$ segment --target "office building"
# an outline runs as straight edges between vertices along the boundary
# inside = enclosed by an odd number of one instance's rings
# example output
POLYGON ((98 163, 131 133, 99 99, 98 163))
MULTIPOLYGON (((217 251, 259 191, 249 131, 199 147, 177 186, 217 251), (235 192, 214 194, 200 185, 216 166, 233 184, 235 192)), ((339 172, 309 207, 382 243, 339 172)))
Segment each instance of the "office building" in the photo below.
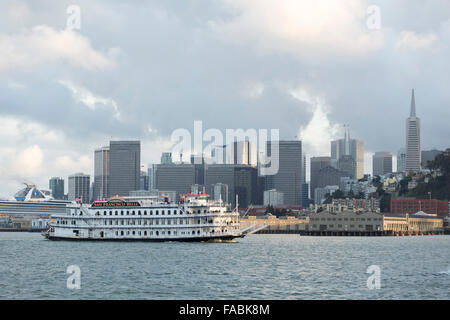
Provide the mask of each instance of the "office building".
POLYGON ((49 180, 49 189, 51 190, 53 198, 61 200, 64 199, 64 179, 60 177, 54 177, 49 180))
POLYGON ((331 166, 331 157, 325 156, 321 156, 323 157, 311 157, 310 160, 310 193, 312 198, 314 198, 314 190, 318 185, 318 180, 319 170, 326 167, 331 166))
POLYGON ((218 164, 214 164, 207 167, 205 178, 205 184, 207 193, 211 194, 214 192, 214 188, 219 182, 228 186, 228 201, 234 208, 236 205, 236 194, 238 197, 239 206, 245 208, 251 205, 259 204, 258 191, 257 181, 258 183, 257 168, 253 167, 254 166, 228 164, 222 165, 218 164))
POLYGON ((421 170, 421 140, 420 123, 420 119, 416 115, 416 108, 415 103, 414 88, 412 91, 411 101, 410 114, 406 121, 406 172, 411 172, 409 171, 417 172, 421 170))
POLYGON ((340 188, 336 185, 331 186, 319 187, 315 189, 314 200, 315 198, 315 204, 321 204, 326 200, 328 196, 332 196, 334 192, 338 190, 340 188))
POLYGON ((109 198, 109 178, 110 170, 109 172, 110 158, 110 151, 109 147, 104 147, 94 151, 94 178, 92 194, 93 200, 103 200, 109 198))
POLYGON ((224 201, 222 202, 227 203, 229 202, 229 198, 227 197, 229 196, 228 189, 228 185, 226 184, 221 183, 217 183, 212 185, 212 199, 216 200, 217 201, 224 201))
POLYGON ((301 205, 303 173, 303 169, 302 142, 300 141, 267 141, 266 150, 268 157, 273 158, 278 158, 279 168, 278 172, 275 175, 266 175, 266 190, 276 189, 278 191, 284 193, 284 203, 287 205, 301 205), (274 154, 272 154, 272 144, 274 144, 274 154))
POLYGON ((331 166, 327 166, 319 170, 318 175, 317 184, 316 188, 322 188, 326 186, 339 186, 341 181, 342 176, 343 177, 348 177, 350 178, 348 174, 337 169, 331 166))
POLYGON ((156 165, 155 176, 155 185, 156 189, 161 190, 170 190, 176 192, 176 200, 178 201, 182 195, 191 193, 191 186, 197 184, 202 184, 196 178, 196 165, 192 164, 183 164, 164 164, 156 165))
POLYGON ((376 152, 373 156, 373 176, 380 176, 388 173, 392 173, 392 154, 389 152, 376 152))
POLYGON ((140 141, 110 141, 110 163, 109 186, 109 195, 113 196, 117 195, 122 196, 128 196, 130 191, 140 190, 140 174, 141 170, 140 165, 140 141))
MULTIPOLYGON (((344 139, 342 139, 331 141, 331 165, 336 168, 339 168, 339 161, 341 157, 346 156, 351 156, 356 163, 356 179, 362 179, 364 176, 364 145, 363 141, 352 139, 350 137, 349 127, 346 127, 344 139)), ((347 159, 345 163, 348 163, 347 159)))
POLYGON ((147 172, 143 171, 141 171, 140 180, 140 190, 150 190, 149 187, 149 177, 147 172))
POLYGON ((276 190, 277 189, 271 189, 273 190, 268 190, 264 191, 263 202, 264 206, 280 206, 284 205, 284 195, 283 193, 276 190))
POLYGON ((83 203, 90 203, 90 176, 82 173, 78 173, 73 175, 69 176, 68 183, 68 200, 72 201, 76 201, 77 199, 83 203))
POLYGON ((307 183, 303 183, 302 186, 302 192, 301 205, 304 209, 305 208, 309 207, 310 202, 309 195, 309 184, 307 183))
POLYGON ((398 151, 397 156, 397 172, 405 172, 406 170, 406 149, 404 148, 402 148, 398 151))
POLYGON ((233 164, 244 165, 257 166, 257 156, 256 143, 248 141, 238 141, 233 143, 233 164))
POLYGON ((352 179, 356 179, 357 175, 357 163, 351 155, 344 155, 339 158, 338 163, 338 169, 342 172, 346 173, 346 176, 350 177, 352 179))
POLYGON ((161 156, 161 164, 165 165, 170 164, 172 164, 173 163, 172 158, 172 153, 170 152, 163 152, 161 156))

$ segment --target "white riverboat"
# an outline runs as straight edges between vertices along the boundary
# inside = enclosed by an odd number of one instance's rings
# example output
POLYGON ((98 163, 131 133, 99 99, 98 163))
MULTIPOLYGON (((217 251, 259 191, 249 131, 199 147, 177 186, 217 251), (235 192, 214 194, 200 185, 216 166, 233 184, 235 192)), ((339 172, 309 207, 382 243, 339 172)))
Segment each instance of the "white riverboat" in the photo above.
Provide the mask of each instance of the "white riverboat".
POLYGON ((246 230, 239 230, 239 213, 235 210, 231 210, 221 201, 212 201, 207 199, 208 195, 202 194, 190 194, 184 196, 179 203, 170 203, 168 199, 148 198, 143 199, 133 198, 112 197, 104 201, 96 201, 90 205, 74 204, 67 206, 67 211, 65 215, 52 215, 50 221, 48 230, 44 233, 45 237, 51 240, 115 240, 180 241, 230 240, 237 237, 244 237, 246 230))

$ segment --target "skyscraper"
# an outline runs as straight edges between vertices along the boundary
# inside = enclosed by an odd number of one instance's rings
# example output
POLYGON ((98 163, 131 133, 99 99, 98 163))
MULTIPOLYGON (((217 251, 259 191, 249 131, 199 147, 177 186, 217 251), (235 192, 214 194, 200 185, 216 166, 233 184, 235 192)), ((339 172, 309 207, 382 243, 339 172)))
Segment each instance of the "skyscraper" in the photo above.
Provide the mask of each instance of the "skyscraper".
POLYGON ((155 189, 161 190, 174 191, 176 192, 176 200, 179 200, 182 195, 191 193, 191 186, 197 184, 203 184, 203 182, 196 179, 198 177, 196 169, 198 165, 183 163, 185 164, 162 164, 156 165, 155 176, 155 189))
POLYGON ((122 196, 128 196, 130 191, 140 190, 140 141, 110 141, 110 163, 109 186, 109 195, 113 196, 117 195, 122 196))
POLYGON ((79 198, 83 203, 90 203, 90 176, 82 173, 78 173, 73 175, 69 176, 68 191, 68 200, 74 201, 79 198))
POLYGON ((95 150, 94 155, 94 174, 93 191, 92 189, 93 196, 93 200, 103 200, 109 197, 109 187, 108 189, 109 182, 109 173, 110 159, 110 148, 107 146, 99 149, 95 150))
POLYGON ((404 148, 402 148, 398 151, 397 156, 397 172, 405 172, 406 170, 406 149, 404 148))
POLYGON ((302 141, 267 141, 266 150, 270 158, 278 157, 279 161, 279 168, 278 173, 266 176, 266 190, 276 189, 278 191, 284 193, 284 203, 287 205, 301 205, 302 191, 303 160, 302 153, 302 141), (277 154, 270 154, 272 144, 278 144, 278 150, 277 154))
POLYGON ((228 193, 227 197, 222 196, 222 201, 227 198, 232 207, 236 206, 236 195, 238 195, 239 206, 245 208, 252 204, 260 204, 257 192, 258 192, 258 187, 257 183, 258 179, 257 172, 257 168, 247 165, 223 164, 214 164, 207 167, 205 178, 206 191, 211 194, 215 193, 215 189, 219 184, 226 185, 226 190, 228 193))
POLYGON ((314 191, 316 187, 317 189, 318 183, 319 173, 320 169, 324 168, 331 165, 331 157, 330 157, 324 156, 326 157, 311 157, 310 162, 310 192, 311 198, 314 198, 314 191))
POLYGON ((238 141, 233 143, 233 164, 241 164, 255 166, 257 165, 257 155, 256 144, 255 142, 245 141, 238 141))
POLYGON ((64 179, 59 177, 54 177, 49 180, 49 188, 52 192, 52 196, 56 199, 63 199, 64 197, 64 179))
POLYGON ((336 168, 340 168, 339 167, 338 163, 341 157, 350 155, 356 163, 356 179, 360 179, 364 177, 364 145, 363 141, 352 139, 350 138, 350 134, 348 125, 345 130, 345 135, 344 139, 342 139, 331 141, 331 165, 336 168))
POLYGON ((411 103, 410 112, 410 116, 406 120, 406 172, 412 171, 417 172, 421 170, 421 146, 420 123, 420 119, 416 115, 416 111, 414 89, 412 89, 411 103))
POLYGON ((383 175, 388 173, 392 173, 392 154, 389 152, 376 152, 373 156, 373 176, 379 175, 383 175))
POLYGON ((172 153, 170 152, 163 152, 161 156, 161 164, 172 164, 172 153))

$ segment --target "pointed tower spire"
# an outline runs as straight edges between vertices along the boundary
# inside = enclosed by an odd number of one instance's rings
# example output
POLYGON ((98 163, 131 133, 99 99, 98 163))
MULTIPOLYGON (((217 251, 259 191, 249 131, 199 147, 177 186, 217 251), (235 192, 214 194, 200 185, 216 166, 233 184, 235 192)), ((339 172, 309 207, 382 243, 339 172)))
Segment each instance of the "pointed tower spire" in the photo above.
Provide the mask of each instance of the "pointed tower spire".
POLYGON ((416 113, 415 100, 414 89, 412 89, 411 105, 410 116, 411 117, 416 117, 416 113))
POLYGON ((345 125, 345 129, 344 146, 345 149, 344 152, 345 155, 349 155, 350 153, 350 136, 349 125, 345 125))

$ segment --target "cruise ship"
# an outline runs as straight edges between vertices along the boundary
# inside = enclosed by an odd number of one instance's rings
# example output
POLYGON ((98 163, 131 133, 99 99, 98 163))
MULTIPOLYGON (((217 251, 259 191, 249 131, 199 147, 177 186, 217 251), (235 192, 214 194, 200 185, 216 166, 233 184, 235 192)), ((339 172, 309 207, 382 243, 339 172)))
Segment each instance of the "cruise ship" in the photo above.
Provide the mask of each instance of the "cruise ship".
POLYGON ((182 197, 178 203, 170 202, 167 197, 162 198, 154 197, 143 198, 121 197, 116 196, 103 201, 96 201, 90 205, 74 204, 68 206, 66 214, 60 214, 52 215, 50 219, 49 228, 43 235, 50 240, 118 240, 173 241, 188 241, 231 240, 245 235, 245 230, 240 230, 239 215, 238 210, 231 210, 221 201, 210 201, 207 194, 187 194, 182 197))
POLYGON ((35 185, 26 184, 26 187, 17 192, 12 200, 0 200, 0 215, 21 215, 25 216, 34 215, 40 215, 63 214, 66 212, 66 206, 73 202, 65 200, 56 200, 51 196, 51 192, 43 190, 39 190, 35 185))

